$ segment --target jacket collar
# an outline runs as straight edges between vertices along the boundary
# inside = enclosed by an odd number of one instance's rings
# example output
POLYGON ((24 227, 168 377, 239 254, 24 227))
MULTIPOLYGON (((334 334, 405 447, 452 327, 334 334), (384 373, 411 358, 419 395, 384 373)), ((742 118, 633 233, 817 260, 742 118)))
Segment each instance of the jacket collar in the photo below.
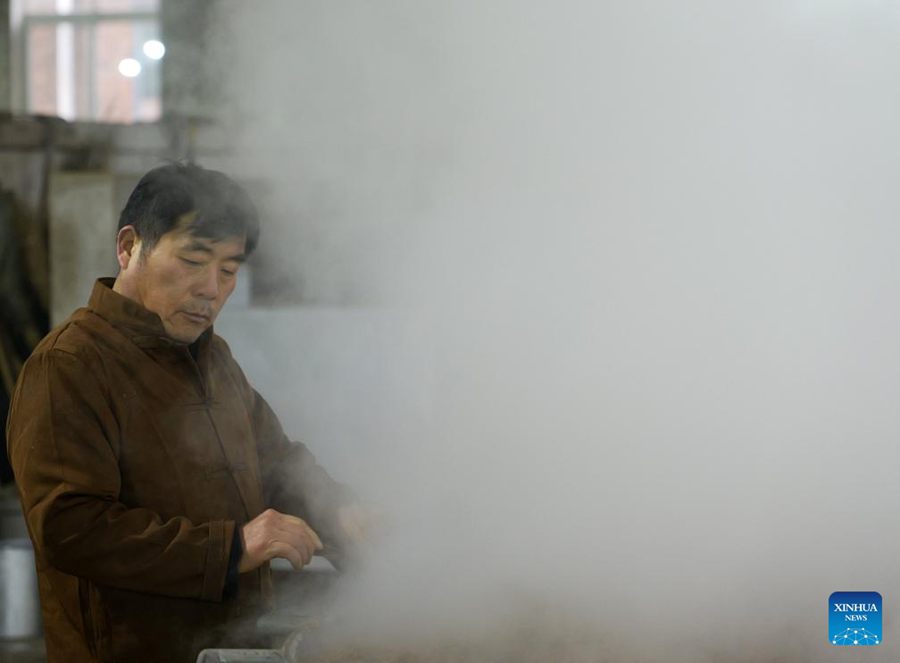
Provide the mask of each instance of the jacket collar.
MULTIPOLYGON (((161 319, 157 314, 147 309, 137 302, 118 293, 112 289, 115 279, 110 277, 103 277, 95 282, 88 304, 88 308, 118 329, 127 336, 136 344, 142 347, 185 346, 167 335, 161 319)), ((200 352, 206 351, 213 333, 212 325, 193 343, 200 352)))

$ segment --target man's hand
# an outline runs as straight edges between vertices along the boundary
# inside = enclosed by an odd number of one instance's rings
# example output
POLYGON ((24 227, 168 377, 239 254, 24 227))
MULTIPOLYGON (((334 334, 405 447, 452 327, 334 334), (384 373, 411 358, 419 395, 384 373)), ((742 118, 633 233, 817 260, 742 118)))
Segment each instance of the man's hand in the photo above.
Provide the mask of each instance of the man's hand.
POLYGON ((323 544, 313 529, 302 519, 277 512, 273 509, 268 509, 242 527, 244 550, 237 569, 242 573, 255 569, 267 561, 276 557, 288 559, 297 571, 309 563, 316 550, 322 550, 323 544))

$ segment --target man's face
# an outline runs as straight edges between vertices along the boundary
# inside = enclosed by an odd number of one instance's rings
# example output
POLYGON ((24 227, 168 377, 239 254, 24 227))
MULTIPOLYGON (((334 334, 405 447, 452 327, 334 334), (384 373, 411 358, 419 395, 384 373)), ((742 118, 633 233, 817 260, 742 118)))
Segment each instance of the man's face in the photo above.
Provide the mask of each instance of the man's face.
POLYGON ((169 337, 182 343, 192 343, 213 323, 235 286, 239 267, 244 259, 245 241, 244 237, 233 237, 217 240, 194 236, 185 230, 186 220, 182 220, 175 229, 163 235, 149 253, 143 254, 140 240, 135 237, 132 241, 129 253, 127 228, 119 232, 119 255, 120 271, 114 289, 159 315, 169 337))

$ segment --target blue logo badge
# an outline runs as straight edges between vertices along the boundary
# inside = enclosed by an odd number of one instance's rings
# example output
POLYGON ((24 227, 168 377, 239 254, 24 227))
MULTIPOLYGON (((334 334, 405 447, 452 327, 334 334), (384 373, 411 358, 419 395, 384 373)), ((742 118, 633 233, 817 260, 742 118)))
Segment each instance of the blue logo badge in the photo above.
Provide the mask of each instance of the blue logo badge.
POLYGON ((882 644, 882 596, 877 592, 834 592, 830 597, 828 606, 829 614, 828 633, 831 644, 837 646, 870 646, 882 644))

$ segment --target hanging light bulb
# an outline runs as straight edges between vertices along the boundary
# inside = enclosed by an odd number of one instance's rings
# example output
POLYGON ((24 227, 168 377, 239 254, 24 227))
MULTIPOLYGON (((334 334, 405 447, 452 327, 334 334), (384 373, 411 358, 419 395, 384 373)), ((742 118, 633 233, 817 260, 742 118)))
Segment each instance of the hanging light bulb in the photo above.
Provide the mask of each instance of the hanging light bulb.
POLYGON ((118 70, 120 74, 126 77, 131 78, 137 77, 141 73, 142 67, 139 61, 132 58, 121 59, 118 65, 118 70))
POLYGON ((153 39, 145 42, 144 43, 142 48, 144 55, 153 60, 160 60, 165 54, 166 50, 165 46, 161 41, 153 39))

